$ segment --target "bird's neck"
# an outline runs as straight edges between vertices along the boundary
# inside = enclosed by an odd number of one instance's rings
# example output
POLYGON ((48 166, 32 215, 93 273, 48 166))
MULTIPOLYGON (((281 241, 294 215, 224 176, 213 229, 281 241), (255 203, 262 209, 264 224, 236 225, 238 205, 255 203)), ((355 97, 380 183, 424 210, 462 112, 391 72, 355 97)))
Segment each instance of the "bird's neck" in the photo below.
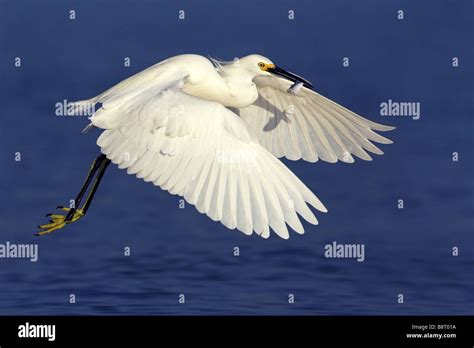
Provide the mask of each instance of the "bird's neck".
POLYGON ((254 83, 253 82, 254 74, 253 74, 245 69, 240 68, 238 65, 231 64, 223 67, 220 74, 226 84, 228 88, 229 94, 232 99, 239 99, 238 103, 247 106, 254 102, 258 94, 254 83))
POLYGON ((258 96, 258 92, 254 83, 252 82, 253 76, 242 69, 241 70, 235 69, 231 67, 225 67, 217 74, 208 74, 204 77, 197 78, 195 83, 188 84, 184 86, 183 90, 189 94, 206 99, 216 101, 228 107, 243 108, 248 106, 254 103, 258 96))
POLYGON ((230 80, 238 79, 243 80, 241 81, 251 82, 252 80, 255 76, 249 71, 240 67, 238 64, 228 64, 230 65, 223 66, 221 70, 220 75, 225 79, 232 79, 230 80))

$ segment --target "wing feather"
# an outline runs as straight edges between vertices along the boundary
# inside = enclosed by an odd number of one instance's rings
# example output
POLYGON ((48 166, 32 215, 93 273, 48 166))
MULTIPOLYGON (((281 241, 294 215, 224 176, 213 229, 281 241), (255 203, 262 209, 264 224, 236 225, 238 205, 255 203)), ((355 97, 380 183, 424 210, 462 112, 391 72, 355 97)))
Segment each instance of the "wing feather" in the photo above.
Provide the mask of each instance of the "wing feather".
POLYGON ((380 155, 384 152, 372 143, 391 144, 391 140, 374 131, 388 131, 395 128, 376 123, 358 115, 333 101, 305 87, 297 95, 286 92, 292 83, 284 79, 272 76, 259 76, 254 79, 260 95, 254 104, 240 110, 240 115, 254 131, 262 145, 278 157, 285 157, 291 160, 303 159, 310 162, 315 162, 320 158, 325 161, 332 163, 339 161, 354 163, 353 155, 365 160, 372 160, 371 156, 365 151, 380 155), (287 112, 289 107, 293 108, 294 112, 287 112))

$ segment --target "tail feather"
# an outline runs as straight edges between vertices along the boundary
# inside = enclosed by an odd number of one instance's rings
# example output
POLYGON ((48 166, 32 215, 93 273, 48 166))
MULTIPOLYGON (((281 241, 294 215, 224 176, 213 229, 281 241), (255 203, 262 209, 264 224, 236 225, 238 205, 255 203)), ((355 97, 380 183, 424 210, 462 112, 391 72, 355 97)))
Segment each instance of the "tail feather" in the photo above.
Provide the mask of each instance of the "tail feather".
POLYGON ((93 129, 98 128, 96 127, 91 123, 88 124, 88 125, 81 130, 82 135, 83 134, 87 133, 93 129))
MULTIPOLYGON (((98 96, 90 99, 78 101, 70 103, 73 106, 68 108, 71 115, 82 116, 89 116, 89 120, 95 114, 96 110, 95 106, 97 103, 98 96)), ((92 123, 90 123, 80 131, 84 134, 96 127, 92 123)))

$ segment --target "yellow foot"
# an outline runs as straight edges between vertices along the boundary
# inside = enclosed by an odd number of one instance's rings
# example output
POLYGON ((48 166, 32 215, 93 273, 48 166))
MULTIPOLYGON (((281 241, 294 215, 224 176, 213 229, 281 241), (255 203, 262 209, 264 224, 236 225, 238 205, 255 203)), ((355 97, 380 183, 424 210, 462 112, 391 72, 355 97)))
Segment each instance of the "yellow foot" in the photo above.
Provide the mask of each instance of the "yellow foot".
POLYGON ((46 217, 50 218, 50 223, 38 226, 42 230, 36 233, 37 236, 45 235, 62 228, 68 224, 75 222, 85 215, 82 209, 76 209, 73 216, 70 220, 66 221, 67 214, 73 208, 68 208, 59 206, 58 208, 67 213, 66 214, 47 214, 46 217))

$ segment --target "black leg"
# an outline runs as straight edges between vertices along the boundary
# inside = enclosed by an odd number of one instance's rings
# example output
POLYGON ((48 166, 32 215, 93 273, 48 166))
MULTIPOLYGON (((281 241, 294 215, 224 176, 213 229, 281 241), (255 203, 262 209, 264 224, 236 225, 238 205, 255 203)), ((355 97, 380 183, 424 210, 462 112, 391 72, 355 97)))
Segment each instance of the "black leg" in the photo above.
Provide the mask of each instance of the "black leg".
POLYGON ((89 207, 99 186, 103 176, 105 172, 111 161, 109 159, 105 158, 102 162, 99 169, 97 176, 95 180, 92 188, 83 206, 82 210, 84 215, 86 214, 89 207))
POLYGON ((74 204, 74 208, 71 209, 66 216, 66 221, 70 221, 74 215, 75 212, 80 205, 84 195, 86 193, 89 186, 94 176, 104 160, 108 160, 105 155, 101 154, 94 160, 92 164, 88 174, 78 194, 75 199, 74 204))
POLYGON ((50 223, 45 224, 38 226, 41 230, 34 234, 40 236, 45 235, 62 228, 68 224, 76 221, 85 215, 89 207, 106 170, 111 161, 102 154, 96 158, 93 163, 82 187, 76 198, 74 208, 57 207, 64 211, 68 211, 66 215, 60 214, 48 214, 45 216, 49 217, 50 223), (79 206, 95 176, 95 179, 93 184, 82 207, 79 206))

